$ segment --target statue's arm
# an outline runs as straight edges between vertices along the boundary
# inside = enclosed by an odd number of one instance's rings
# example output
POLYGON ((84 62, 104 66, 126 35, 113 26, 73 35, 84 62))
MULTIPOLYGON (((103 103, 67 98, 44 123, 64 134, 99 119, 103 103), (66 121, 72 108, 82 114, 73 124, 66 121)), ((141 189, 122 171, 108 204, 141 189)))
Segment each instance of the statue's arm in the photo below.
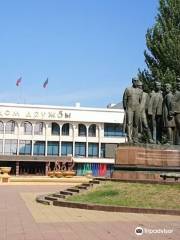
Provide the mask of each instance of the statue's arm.
POLYGON ((148 111, 148 109, 150 101, 150 96, 151 95, 147 94, 145 105, 145 110, 148 111))
POLYGON ((147 107, 148 115, 152 115, 153 113, 153 106, 154 98, 153 93, 150 93, 148 96, 148 106, 147 107))
POLYGON ((171 106, 172 112, 173 114, 177 113, 177 107, 176 106, 180 104, 180 93, 179 95, 177 94, 176 94, 172 97, 172 101, 171 106))
POLYGON ((128 93, 128 89, 126 88, 123 95, 123 107, 126 111, 127 105, 128 93))
POLYGON ((174 111, 175 101, 176 101, 174 96, 173 95, 169 95, 167 99, 167 105, 168 113, 169 117, 173 117, 174 113, 174 111))

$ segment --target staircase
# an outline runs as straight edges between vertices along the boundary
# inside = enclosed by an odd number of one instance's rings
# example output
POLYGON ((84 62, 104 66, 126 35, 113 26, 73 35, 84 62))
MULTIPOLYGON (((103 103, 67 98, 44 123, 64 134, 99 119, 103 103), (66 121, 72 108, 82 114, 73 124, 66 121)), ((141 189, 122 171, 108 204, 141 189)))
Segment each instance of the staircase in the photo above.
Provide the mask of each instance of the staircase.
POLYGON ((102 182, 100 181, 104 181, 107 179, 99 178, 93 178, 95 179, 91 180, 87 183, 83 183, 79 185, 72 187, 70 187, 65 190, 57 192, 44 195, 37 196, 36 199, 37 202, 40 203, 47 205, 52 205, 54 201, 62 201, 66 199, 66 197, 73 196, 71 195, 78 194, 87 190, 88 190, 94 186, 96 186, 102 182))

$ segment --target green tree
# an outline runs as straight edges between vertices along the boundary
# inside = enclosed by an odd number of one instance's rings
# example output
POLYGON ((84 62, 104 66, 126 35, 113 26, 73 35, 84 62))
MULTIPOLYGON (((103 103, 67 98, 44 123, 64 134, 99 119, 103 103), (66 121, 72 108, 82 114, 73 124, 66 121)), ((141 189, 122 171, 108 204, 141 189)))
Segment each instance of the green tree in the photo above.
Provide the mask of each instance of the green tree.
POLYGON ((139 79, 141 79, 150 90, 152 82, 157 80, 162 82, 162 84, 166 83, 170 83, 174 85, 176 78, 180 76, 180 0, 159 0, 159 6, 158 13, 156 17, 154 26, 147 30, 146 39, 147 50, 144 53, 145 57, 145 61, 147 65, 148 69, 141 71, 139 69, 138 75, 139 79))

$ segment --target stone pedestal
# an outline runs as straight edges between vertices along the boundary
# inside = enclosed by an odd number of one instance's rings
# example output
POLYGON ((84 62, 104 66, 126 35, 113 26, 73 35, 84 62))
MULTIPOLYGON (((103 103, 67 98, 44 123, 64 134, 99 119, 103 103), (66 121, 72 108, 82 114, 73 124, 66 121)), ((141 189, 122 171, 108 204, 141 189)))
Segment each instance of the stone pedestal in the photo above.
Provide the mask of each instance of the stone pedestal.
POLYGON ((176 173, 180 173, 180 146, 170 146, 143 144, 134 145, 132 144, 120 144, 116 150, 115 165, 114 171, 112 175, 113 178, 123 179, 127 179, 138 180, 136 179, 145 180, 157 180, 161 179, 160 176, 161 173, 167 173, 171 172, 176 173))
POLYGON ((11 170, 11 167, 0 167, 0 182, 5 183, 9 182, 10 177, 9 174, 11 170))

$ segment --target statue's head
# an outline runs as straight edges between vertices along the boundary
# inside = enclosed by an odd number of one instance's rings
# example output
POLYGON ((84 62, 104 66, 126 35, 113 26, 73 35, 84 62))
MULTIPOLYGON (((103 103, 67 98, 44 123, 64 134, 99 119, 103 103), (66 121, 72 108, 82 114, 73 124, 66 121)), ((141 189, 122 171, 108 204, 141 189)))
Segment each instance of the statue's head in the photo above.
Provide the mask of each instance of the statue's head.
POLYGON ((137 87, 141 89, 143 88, 143 85, 141 81, 139 80, 137 80, 137 87))
POLYGON ((138 80, 137 78, 132 78, 132 83, 133 87, 135 87, 136 89, 138 80))
POLYGON ((160 90, 161 88, 161 83, 159 81, 155 81, 155 90, 160 90))
POLYGON ((168 83, 167 82, 164 86, 165 92, 168 93, 171 91, 172 85, 168 83))

